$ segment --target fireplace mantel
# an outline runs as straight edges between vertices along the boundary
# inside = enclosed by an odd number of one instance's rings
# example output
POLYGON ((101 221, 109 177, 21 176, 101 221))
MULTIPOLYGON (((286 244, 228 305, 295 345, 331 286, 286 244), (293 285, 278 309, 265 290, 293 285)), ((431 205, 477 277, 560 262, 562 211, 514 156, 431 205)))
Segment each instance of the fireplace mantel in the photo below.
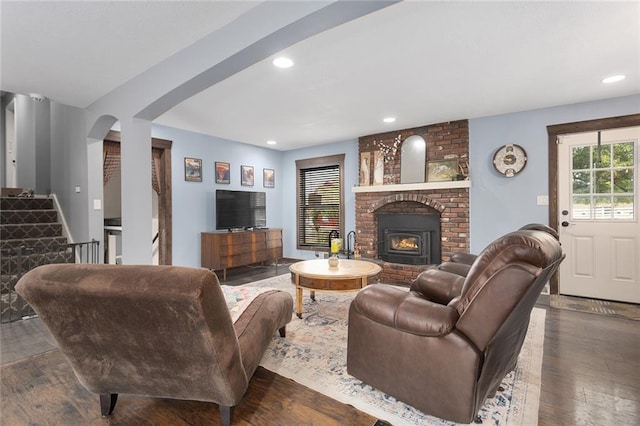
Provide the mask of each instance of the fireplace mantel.
POLYGON ((472 183, 468 180, 463 180, 461 181, 426 182, 422 183, 394 184, 381 185, 357 186, 352 187, 352 192, 357 193, 382 192, 408 191, 415 190, 430 190, 447 189, 470 188, 472 183))

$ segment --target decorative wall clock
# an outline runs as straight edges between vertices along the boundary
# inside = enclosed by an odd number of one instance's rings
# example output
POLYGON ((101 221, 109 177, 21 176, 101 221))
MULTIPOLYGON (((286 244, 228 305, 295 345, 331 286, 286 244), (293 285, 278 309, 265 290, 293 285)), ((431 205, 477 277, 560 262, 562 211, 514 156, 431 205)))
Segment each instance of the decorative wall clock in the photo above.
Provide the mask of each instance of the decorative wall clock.
POLYGON ((527 155, 525 151, 521 146, 514 144, 506 144, 498 149, 494 154, 493 161, 494 168, 500 173, 506 177, 512 177, 521 172, 525 167, 527 160, 527 155))

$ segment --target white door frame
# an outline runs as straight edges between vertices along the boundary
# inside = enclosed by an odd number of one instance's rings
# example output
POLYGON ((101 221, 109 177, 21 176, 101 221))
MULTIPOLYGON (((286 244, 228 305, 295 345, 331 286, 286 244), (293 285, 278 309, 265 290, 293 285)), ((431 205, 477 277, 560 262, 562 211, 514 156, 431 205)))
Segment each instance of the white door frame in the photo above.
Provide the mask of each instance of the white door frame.
MULTIPOLYGON (((561 210, 559 235, 566 257, 559 270, 559 290, 561 294, 632 303, 640 303, 640 269, 639 258, 640 230, 637 214, 630 217, 615 205, 615 197, 623 194, 615 193, 612 171, 617 164, 611 160, 616 158, 610 146, 616 143, 632 144, 634 151, 634 179, 637 183, 637 156, 635 152, 640 135, 640 126, 601 130, 600 131, 565 135, 560 137, 559 154, 559 206, 561 210), (598 168, 587 185, 581 187, 579 191, 586 193, 581 196, 583 204, 574 205, 574 188, 572 182, 572 167, 573 151, 578 147, 582 156, 587 153, 586 163, 583 156, 579 168, 592 170, 598 168), (590 152, 601 143, 605 158, 610 160, 609 164, 593 164, 597 159, 597 151, 593 151, 594 158, 590 158, 590 152), (602 175, 604 166, 608 175, 610 187, 596 185, 596 174, 602 175), (595 199, 609 201, 609 209, 595 206, 595 199)), ((637 184, 633 190, 635 211, 637 212, 637 184)))
MULTIPOLYGON (((579 122, 554 125, 547 126, 548 140, 548 168, 549 172, 548 181, 549 186, 548 190, 549 196, 549 226, 558 231, 558 149, 557 142, 559 135, 566 134, 587 132, 608 129, 612 129, 626 127, 640 126, 640 114, 634 114, 625 116, 599 119, 579 122)), ((558 275, 556 274, 550 283, 550 294, 559 294, 558 275)))

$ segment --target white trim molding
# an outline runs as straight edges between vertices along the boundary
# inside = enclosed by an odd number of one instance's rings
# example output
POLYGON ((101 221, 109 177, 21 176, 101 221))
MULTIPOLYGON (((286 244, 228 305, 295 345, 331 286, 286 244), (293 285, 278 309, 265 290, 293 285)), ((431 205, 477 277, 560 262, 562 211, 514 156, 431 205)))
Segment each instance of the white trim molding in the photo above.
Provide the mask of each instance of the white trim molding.
POLYGON ((462 180, 460 181, 426 182, 419 183, 397 184, 382 185, 356 186, 352 187, 352 192, 355 193, 384 192, 390 192, 420 190, 454 189, 459 188, 471 188, 471 181, 467 180, 462 180))

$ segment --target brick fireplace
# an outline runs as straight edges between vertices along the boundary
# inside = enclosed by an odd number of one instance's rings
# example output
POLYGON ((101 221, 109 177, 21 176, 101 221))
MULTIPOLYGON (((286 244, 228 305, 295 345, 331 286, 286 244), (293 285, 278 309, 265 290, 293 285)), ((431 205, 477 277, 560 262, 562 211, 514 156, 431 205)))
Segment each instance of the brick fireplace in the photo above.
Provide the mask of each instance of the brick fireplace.
MULTIPOLYGON (((421 271, 448 259, 456 252, 469 252, 469 182, 429 182, 425 184, 398 184, 400 177, 400 162, 399 155, 394 158, 387 158, 385 162, 384 185, 360 186, 355 194, 357 247, 363 258, 375 259, 383 268, 380 278, 382 282, 408 285, 421 271), (401 257, 402 263, 396 262, 394 256, 387 260, 379 259, 384 242, 378 228, 379 218, 392 214, 406 215, 409 230, 422 228, 422 225, 413 226, 408 219, 420 215, 428 216, 432 220, 439 217, 439 232, 430 232, 429 236, 435 239, 439 250, 432 250, 430 264, 409 260, 415 264, 408 263, 401 257)), ((379 149, 381 143, 391 144, 400 135, 401 140, 416 134, 422 136, 427 143, 427 161, 450 159, 457 159, 464 172, 468 174, 468 122, 464 120, 362 137, 359 141, 359 152, 373 152, 379 149)))

